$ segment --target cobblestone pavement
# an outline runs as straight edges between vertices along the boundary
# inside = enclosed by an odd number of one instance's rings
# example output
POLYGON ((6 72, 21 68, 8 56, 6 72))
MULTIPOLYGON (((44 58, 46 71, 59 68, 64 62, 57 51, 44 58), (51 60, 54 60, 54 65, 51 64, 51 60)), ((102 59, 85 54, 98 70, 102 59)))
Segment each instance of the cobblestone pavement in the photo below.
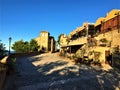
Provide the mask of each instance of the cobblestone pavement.
POLYGON ((4 88, 4 90, 120 90, 120 71, 115 70, 111 70, 106 72, 96 68, 98 68, 99 67, 94 68, 90 66, 84 65, 78 64, 80 65, 75 65, 71 60, 59 57, 56 52, 52 54, 50 53, 44 53, 46 54, 37 55, 29 57, 25 57, 17 58, 16 67, 16 73, 7 77, 4 88))

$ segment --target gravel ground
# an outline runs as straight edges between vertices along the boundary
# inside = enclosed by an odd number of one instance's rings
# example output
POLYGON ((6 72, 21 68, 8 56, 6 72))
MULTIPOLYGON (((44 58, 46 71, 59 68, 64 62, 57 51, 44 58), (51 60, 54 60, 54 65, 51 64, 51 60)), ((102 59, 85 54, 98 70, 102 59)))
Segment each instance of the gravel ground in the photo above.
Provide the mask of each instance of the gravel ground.
POLYGON ((99 66, 93 67, 89 66, 80 64, 79 65, 75 65, 73 61, 65 58, 63 58, 58 56, 58 53, 46 53, 42 54, 33 56, 17 58, 16 67, 16 73, 12 75, 7 76, 4 88, 2 89, 5 90, 120 90, 120 71, 114 70, 104 71, 100 70, 103 68, 97 67, 99 66))

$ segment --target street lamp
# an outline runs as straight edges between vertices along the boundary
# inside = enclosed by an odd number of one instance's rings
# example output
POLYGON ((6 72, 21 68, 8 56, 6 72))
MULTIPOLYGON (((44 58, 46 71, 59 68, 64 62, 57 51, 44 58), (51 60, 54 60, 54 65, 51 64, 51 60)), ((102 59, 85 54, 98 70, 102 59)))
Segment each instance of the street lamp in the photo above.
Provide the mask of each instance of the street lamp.
POLYGON ((12 38, 10 36, 9 39, 9 54, 10 56, 10 52, 11 42, 12 38))

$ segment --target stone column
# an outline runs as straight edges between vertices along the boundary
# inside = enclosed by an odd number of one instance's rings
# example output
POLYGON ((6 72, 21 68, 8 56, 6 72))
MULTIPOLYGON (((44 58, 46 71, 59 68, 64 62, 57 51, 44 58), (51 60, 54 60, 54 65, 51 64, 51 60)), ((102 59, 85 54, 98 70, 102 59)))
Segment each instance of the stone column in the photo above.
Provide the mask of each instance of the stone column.
POLYGON ((53 43, 53 38, 51 38, 51 53, 53 52, 53 48, 54 46, 53 45, 54 41, 53 43))

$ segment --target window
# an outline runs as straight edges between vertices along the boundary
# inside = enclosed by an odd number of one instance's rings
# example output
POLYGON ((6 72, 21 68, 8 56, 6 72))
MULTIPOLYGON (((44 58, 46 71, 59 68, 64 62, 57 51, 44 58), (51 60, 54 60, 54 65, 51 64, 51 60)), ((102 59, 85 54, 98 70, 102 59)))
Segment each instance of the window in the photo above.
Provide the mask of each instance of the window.
POLYGON ((113 29, 109 28, 108 27, 108 31, 111 31, 113 29))
POLYGON ((45 37, 47 35, 43 33, 42 36, 45 37))

